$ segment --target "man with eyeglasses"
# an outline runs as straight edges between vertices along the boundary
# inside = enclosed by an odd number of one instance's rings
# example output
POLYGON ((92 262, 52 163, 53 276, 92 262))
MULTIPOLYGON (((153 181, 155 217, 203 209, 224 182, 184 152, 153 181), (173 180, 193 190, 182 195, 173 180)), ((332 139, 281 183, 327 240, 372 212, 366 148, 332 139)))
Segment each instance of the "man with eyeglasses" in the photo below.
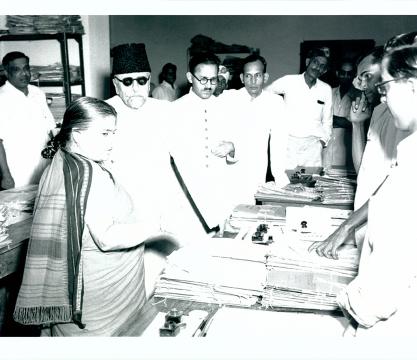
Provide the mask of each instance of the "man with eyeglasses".
MULTIPOLYGON (((380 92, 383 92, 384 84, 380 83, 381 79, 381 62, 385 51, 389 51, 388 47, 379 46, 375 48, 358 63, 357 70, 357 77, 353 80, 354 85, 362 91, 361 97, 354 100, 348 118, 352 123, 353 128, 352 137, 352 154, 355 168, 358 173, 354 205, 354 211, 348 219, 331 235, 325 241, 312 244, 310 251, 315 249, 318 255, 338 259, 338 249, 345 244, 354 244, 361 249, 366 230, 369 198, 377 191, 386 178, 396 161, 396 149, 399 142, 407 136, 407 132, 396 128, 392 119, 392 115, 385 103, 380 103, 380 92), (364 122, 371 118, 366 138, 364 122)), ((395 42, 390 42, 390 48, 402 45, 401 38, 395 42)))
POLYGON ((184 189, 184 194, 188 199, 189 203, 181 211, 173 216, 177 216, 178 224, 188 227, 190 233, 194 233, 196 239, 206 236, 222 226, 235 204, 233 197, 233 178, 234 174, 233 167, 237 160, 235 156, 235 148, 231 138, 230 122, 219 102, 220 97, 213 96, 218 81, 219 61, 218 57, 211 53, 202 52, 191 57, 189 63, 189 70, 186 74, 187 79, 191 86, 189 93, 172 103, 172 112, 175 117, 175 126, 171 131, 170 151, 184 183, 179 180, 179 185, 184 189), (190 214, 190 209, 194 211, 194 221, 190 220, 187 225, 183 223, 186 218, 183 213, 190 214))
POLYGON ((239 161, 236 165, 239 171, 240 182, 235 185, 240 187, 240 201, 247 204, 254 203, 254 195, 259 185, 265 184, 268 165, 268 143, 271 136, 271 171, 278 186, 288 185, 289 179, 285 172, 287 133, 284 102, 281 96, 263 90, 269 78, 267 71, 267 63, 264 57, 258 54, 251 54, 242 60, 242 71, 239 78, 245 86, 237 90, 233 89, 224 91, 220 100, 224 103, 224 108, 230 110, 230 118, 234 123, 234 141, 239 150, 239 161))
POLYGON ((282 95, 287 106, 287 113, 288 129, 289 133, 287 151, 287 164, 288 168, 294 168, 298 166, 322 167, 322 152, 330 139, 332 131, 332 91, 330 86, 319 79, 323 75, 327 72, 329 64, 329 60, 327 52, 322 49, 311 49, 307 55, 306 62, 306 69, 304 73, 296 75, 286 75, 276 80, 269 86, 266 89, 276 94, 282 95))

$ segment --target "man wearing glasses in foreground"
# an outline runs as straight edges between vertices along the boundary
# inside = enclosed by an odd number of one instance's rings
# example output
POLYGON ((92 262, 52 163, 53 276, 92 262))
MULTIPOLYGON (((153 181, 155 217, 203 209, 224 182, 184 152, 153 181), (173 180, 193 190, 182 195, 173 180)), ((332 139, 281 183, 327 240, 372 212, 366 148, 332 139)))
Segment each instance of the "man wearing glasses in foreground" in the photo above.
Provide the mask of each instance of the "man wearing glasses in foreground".
POLYGON ((353 127, 352 140, 352 152, 355 168, 358 173, 356 195, 355 193, 354 211, 346 221, 332 234, 325 241, 313 243, 310 247, 310 251, 315 250, 318 255, 338 259, 338 250, 343 244, 354 243, 361 249, 365 235, 367 222, 369 198, 374 194, 385 181, 396 161, 398 143, 407 136, 408 132, 396 128, 392 119, 392 115, 385 103, 380 103, 380 96, 384 94, 386 84, 381 81, 381 63, 384 53, 395 47, 408 43, 413 43, 414 38, 409 38, 408 33, 392 38, 384 47, 377 47, 360 61, 357 68, 357 76, 352 83, 362 91, 362 97, 354 101, 348 118, 352 123, 353 127), (364 122, 371 117, 369 129, 366 136, 364 128, 364 122))
MULTIPOLYGON (((236 173, 234 167, 238 152, 232 141, 230 122, 217 97, 213 96, 218 81, 219 61, 218 57, 210 53, 200 53, 193 56, 189 62, 189 70, 186 74, 187 79, 191 86, 189 93, 172 103, 171 113, 176 117, 173 121, 174 126, 171 131, 170 152, 182 180, 177 180, 188 200, 187 209, 182 209, 181 213, 193 208, 198 225, 195 229, 196 238, 205 236, 218 226, 222 227, 225 220, 234 205, 233 194, 233 180, 236 173)), ((181 214, 176 214, 180 220, 181 214)))

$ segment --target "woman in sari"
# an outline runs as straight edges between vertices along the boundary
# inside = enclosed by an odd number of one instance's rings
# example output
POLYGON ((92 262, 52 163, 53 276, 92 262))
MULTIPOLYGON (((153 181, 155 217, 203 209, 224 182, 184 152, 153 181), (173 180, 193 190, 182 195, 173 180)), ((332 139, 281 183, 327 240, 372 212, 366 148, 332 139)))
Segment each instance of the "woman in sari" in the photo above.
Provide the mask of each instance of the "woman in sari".
POLYGON ((13 317, 18 323, 43 325, 43 335, 61 336, 106 335, 121 335, 125 323, 139 312, 146 299, 144 280, 144 241, 162 235, 158 230, 135 221, 135 214, 130 197, 118 184, 105 166, 112 148, 112 138, 116 130, 116 112, 113 107, 98 99, 84 97, 73 102, 65 112, 61 129, 41 155, 52 158, 52 162, 42 176, 35 205, 34 216, 23 279, 13 317))

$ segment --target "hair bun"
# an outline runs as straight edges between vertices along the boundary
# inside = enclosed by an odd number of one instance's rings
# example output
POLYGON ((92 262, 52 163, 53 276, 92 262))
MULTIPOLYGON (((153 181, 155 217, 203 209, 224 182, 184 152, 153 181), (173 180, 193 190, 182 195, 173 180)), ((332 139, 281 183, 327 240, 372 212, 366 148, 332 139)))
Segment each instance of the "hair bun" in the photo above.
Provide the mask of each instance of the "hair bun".
POLYGON ((44 158, 48 159, 52 159, 60 147, 60 140, 55 137, 52 138, 52 139, 48 141, 47 145, 48 146, 41 151, 41 156, 44 158))

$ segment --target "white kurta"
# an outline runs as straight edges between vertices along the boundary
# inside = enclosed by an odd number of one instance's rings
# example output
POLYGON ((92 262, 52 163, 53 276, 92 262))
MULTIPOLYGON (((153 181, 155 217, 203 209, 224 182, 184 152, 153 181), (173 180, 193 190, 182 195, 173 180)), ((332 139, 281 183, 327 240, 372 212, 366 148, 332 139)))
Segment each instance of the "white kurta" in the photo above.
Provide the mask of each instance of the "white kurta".
POLYGON ((415 333, 415 326, 417 319, 417 269, 416 265, 417 257, 417 233, 414 207, 417 202, 417 191, 413 184, 417 174, 417 164, 414 157, 417 152, 417 133, 414 133, 400 142, 398 146, 397 166, 392 169, 389 176, 376 195, 371 197, 368 215, 368 228, 361 256, 358 276, 354 279, 340 295, 339 300, 343 306, 360 324, 356 335, 410 336, 415 333))
POLYGON ((164 80, 162 83, 155 87, 155 88, 152 92, 152 97, 159 100, 166 100, 171 102, 176 100, 179 96, 179 91, 175 84, 173 86, 164 80))
POLYGON ((397 144, 408 135, 408 132, 400 130, 396 128, 390 112, 386 104, 382 103, 374 108, 367 136, 367 140, 360 167, 357 180, 357 191, 356 189, 354 208, 358 209, 368 200, 385 178, 393 165, 395 165, 397 154, 397 144))
POLYGON ((46 146, 49 136, 50 131, 55 128, 56 124, 47 104, 45 94, 37 87, 29 85, 27 96, 7 81, 0 89, 0 139, 2 139, 6 154, 8 165, 16 187, 31 184, 37 184, 48 162, 41 157, 41 152, 46 146))
POLYGON ((216 157, 211 150, 221 141, 228 141, 232 140, 230 127, 226 113, 223 112, 218 100, 213 96, 208 99, 201 99, 192 90, 190 93, 182 97, 173 103, 173 112, 176 118, 175 127, 172 131, 172 138, 170 150, 176 162, 177 166, 192 197, 210 228, 222 223, 230 213, 235 204, 233 183, 235 176, 234 164, 228 163, 225 158, 216 157))
POLYGON ((305 166, 321 166, 322 162, 322 152, 320 140, 327 144, 331 136, 333 119, 332 116, 332 91, 329 85, 318 79, 314 85, 310 88, 305 81, 304 74, 286 75, 276 80, 265 89, 274 93, 283 95, 287 108, 288 130, 289 134, 287 155, 288 159, 288 167, 293 168, 298 165, 305 166))
POLYGON ((238 90, 227 90, 219 97, 232 125, 232 136, 236 151, 239 160, 235 166, 239 174, 236 185, 239 189, 238 202, 243 203, 253 203, 255 193, 259 185, 265 183, 268 160, 267 154, 269 137, 271 136, 271 170, 277 184, 284 185, 288 183, 288 178, 285 172, 286 166, 286 156, 287 130, 285 113, 285 105, 282 97, 265 91, 255 98, 251 97, 245 87, 238 90))
POLYGON ((316 137, 327 143, 330 138, 332 127, 332 91, 330 86, 317 78, 316 84, 309 88, 304 79, 304 73, 297 75, 287 75, 276 80, 267 88, 267 90, 284 95, 284 100, 287 105, 289 125, 289 135, 301 138, 312 136, 316 137))
POLYGON ((172 137, 172 130, 176 122, 171 103, 148 98, 142 107, 135 110, 126 106, 118 95, 106 101, 116 108, 117 114, 117 128, 112 155, 112 172, 115 177, 125 188, 133 200, 138 219, 158 228, 163 232, 171 233, 182 243, 187 243, 199 237, 207 236, 185 198, 171 167, 168 148, 168 142, 172 137))

